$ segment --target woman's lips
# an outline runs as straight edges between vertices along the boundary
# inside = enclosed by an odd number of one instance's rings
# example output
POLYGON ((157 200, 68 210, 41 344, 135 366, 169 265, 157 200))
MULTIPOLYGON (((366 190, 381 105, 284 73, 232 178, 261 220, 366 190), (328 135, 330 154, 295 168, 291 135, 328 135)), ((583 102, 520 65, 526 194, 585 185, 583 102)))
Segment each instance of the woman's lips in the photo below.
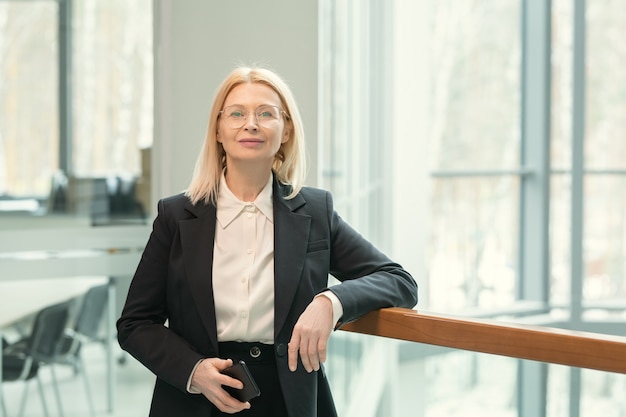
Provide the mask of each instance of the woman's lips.
POLYGON ((256 138, 245 138, 247 139, 243 139, 239 140, 239 142, 242 146, 249 147, 253 147, 258 146, 258 145, 263 143, 263 140, 256 138))

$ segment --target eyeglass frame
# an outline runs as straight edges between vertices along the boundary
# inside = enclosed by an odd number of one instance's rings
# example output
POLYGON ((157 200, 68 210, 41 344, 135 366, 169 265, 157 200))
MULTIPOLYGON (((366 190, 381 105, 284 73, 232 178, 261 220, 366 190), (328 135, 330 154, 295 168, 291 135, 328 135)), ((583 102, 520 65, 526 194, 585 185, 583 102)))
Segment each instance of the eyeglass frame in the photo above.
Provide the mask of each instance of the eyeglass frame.
POLYGON ((258 111, 259 108, 267 107, 271 107, 277 109, 281 115, 283 115, 288 120, 290 120, 290 116, 281 108, 279 106, 267 104, 263 104, 259 106, 252 112, 248 111, 243 105, 234 104, 224 108, 218 112, 218 116, 221 120, 225 110, 231 107, 239 107, 245 112, 245 116, 243 117, 241 126, 237 127, 233 127, 228 124, 227 118, 223 118, 224 122, 229 128, 234 129, 241 129, 247 123, 250 113, 254 115, 256 123, 262 126, 267 127, 271 126, 266 126, 259 122, 258 111))

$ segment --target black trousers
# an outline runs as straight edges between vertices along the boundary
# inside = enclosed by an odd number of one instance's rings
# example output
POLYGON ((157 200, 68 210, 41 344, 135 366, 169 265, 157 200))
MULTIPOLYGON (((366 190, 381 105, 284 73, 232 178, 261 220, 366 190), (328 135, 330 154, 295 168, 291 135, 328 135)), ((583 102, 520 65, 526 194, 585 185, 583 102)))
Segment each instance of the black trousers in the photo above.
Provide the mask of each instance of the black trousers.
MULTIPOLYGON (((260 396, 250 400, 251 408, 235 414, 235 416, 248 417, 288 417, 283 396, 278 378, 274 352, 274 346, 260 343, 238 342, 219 342, 219 356, 224 359, 231 358, 234 364, 240 360, 245 361, 249 369, 261 392, 260 396)), ((223 417, 228 416, 233 416, 233 414, 223 413, 216 409, 211 415, 223 417)))

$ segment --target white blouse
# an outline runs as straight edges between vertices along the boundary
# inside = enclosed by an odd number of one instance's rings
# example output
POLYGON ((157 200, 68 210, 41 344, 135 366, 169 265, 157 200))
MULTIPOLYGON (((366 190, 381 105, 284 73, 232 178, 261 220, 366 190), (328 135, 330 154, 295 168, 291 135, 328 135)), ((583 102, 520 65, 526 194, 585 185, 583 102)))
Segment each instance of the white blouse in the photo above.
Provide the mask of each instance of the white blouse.
POLYGON ((217 219, 213 260, 213 288, 217 321, 217 333, 218 341, 257 341, 271 345, 274 341, 274 237, 272 193, 272 175, 254 202, 242 202, 229 189, 222 174, 217 209, 217 219))

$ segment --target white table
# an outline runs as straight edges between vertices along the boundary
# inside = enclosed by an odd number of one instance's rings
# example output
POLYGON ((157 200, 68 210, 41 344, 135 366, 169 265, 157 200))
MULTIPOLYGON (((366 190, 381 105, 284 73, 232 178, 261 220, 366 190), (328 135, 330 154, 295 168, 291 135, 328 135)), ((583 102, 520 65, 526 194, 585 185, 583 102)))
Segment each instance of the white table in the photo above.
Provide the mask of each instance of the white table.
MULTIPOLYGON (((0 281, 0 339, 3 329, 19 321, 36 313, 44 307, 69 300, 82 295, 91 287, 109 282, 109 278, 101 276, 75 276, 77 277, 34 279, 25 279, 0 281)), ((113 286, 109 286, 108 315, 106 327, 107 333, 107 343, 108 393, 109 410, 112 411, 114 402, 113 395, 114 371, 111 342, 113 336, 115 299, 115 294, 113 286)), ((2 355, 0 355, 0 390, 2 385, 2 355)), ((0 410, 4 409, 3 398, 0 392, 0 410)))

